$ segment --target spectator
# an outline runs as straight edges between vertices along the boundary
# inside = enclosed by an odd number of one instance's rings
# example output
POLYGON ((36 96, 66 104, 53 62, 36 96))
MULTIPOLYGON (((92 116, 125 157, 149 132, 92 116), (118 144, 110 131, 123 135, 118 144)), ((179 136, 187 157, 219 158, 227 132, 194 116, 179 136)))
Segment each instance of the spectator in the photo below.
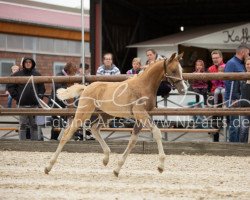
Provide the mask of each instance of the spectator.
MULTIPOLYGON (((6 94, 8 95, 7 106, 9 108, 13 107, 12 106, 12 98, 10 94, 7 89, 7 86, 6 89, 6 94)), ((18 67, 20 66, 14 65, 11 67, 11 73, 12 71, 11 75, 12 75, 21 69, 18 67)))
MULTIPOLYGON (((249 115, 247 116, 241 116, 241 123, 239 137, 239 142, 247 143, 249 138, 249 131, 250 121, 250 117, 249 115)), ((246 80, 248 81, 243 81, 241 84, 241 97, 240 106, 243 107, 250 107, 250 80, 246 80)), ((248 57, 245 62, 246 71, 249 72, 250 72, 250 57, 248 57)))
MULTIPOLYGON (((7 87, 8 90, 13 99, 17 102, 18 106, 22 108, 33 108, 38 107, 39 103, 37 97, 37 95, 43 95, 45 92, 45 87, 43 83, 35 84, 30 83, 26 84, 17 84, 13 83, 15 84, 8 84, 7 87)), ((38 127, 36 123, 35 116, 30 116, 22 115, 24 116, 20 116, 19 122, 20 126, 19 131, 19 136, 20 140, 25 140, 26 138, 26 130, 29 126, 30 128, 30 139, 33 140, 39 140, 38 133, 38 127)), ((35 62, 32 58, 24 58, 22 65, 23 69, 13 74, 12 76, 42 76, 39 72, 35 70, 36 63, 35 62)))
MULTIPOLYGON (((85 75, 90 75, 90 68, 89 64, 85 63, 85 67, 84 65, 85 70, 85 72, 84 70, 85 75)), ((78 68, 77 71, 77 75, 82 76, 83 74, 83 72, 82 63, 81 63, 78 68)))
MULTIPOLYGON (((225 66, 224 62, 223 61, 223 56, 221 51, 219 50, 214 50, 211 52, 211 56, 213 64, 213 65, 208 68, 208 72, 211 73, 218 73, 219 66, 225 66)), ((213 96, 213 101, 210 103, 214 104, 214 95, 217 95, 215 94, 214 93, 216 88, 216 84, 217 82, 213 80, 209 81, 208 82, 208 92, 212 94, 213 96)), ((215 133, 217 134, 213 134, 213 138, 215 142, 219 142, 219 133, 215 133)), ((215 120, 222 120, 222 118, 218 116, 213 116, 212 118, 215 120)), ((220 96, 218 94, 218 103, 215 104, 218 104, 222 98, 220 100, 220 96)), ((213 128, 219 128, 217 126, 213 128)))
MULTIPOLYGON (((226 63, 225 72, 245 72, 245 68, 244 63, 249 54, 249 49, 248 47, 244 45, 240 45, 236 50, 236 54, 226 63)), ((240 98, 240 81, 234 80, 235 81, 227 80, 225 82, 225 101, 227 101, 227 105, 229 108, 232 107, 238 107, 238 101, 240 98)), ((239 116, 229 116, 229 141, 232 142, 239 142, 239 116)))
POLYGON ((144 66, 141 66, 142 71, 143 70, 149 66, 149 64, 151 64, 155 62, 156 61, 161 60, 165 58, 164 56, 158 55, 158 54, 155 49, 149 48, 151 49, 147 49, 146 52, 147 60, 144 66))
POLYGON ((113 64, 113 57, 112 53, 105 53, 103 56, 103 63, 97 70, 96 76, 97 75, 117 75, 121 74, 120 70, 113 64))
MULTIPOLYGON (((220 93, 222 97, 222 105, 224 102, 225 86, 225 85, 223 80, 213 80, 211 81, 214 87, 215 87, 214 94, 214 107, 217 107, 218 105, 218 100, 220 93)), ((224 71, 225 66, 223 65, 222 65, 218 67, 218 73, 223 73, 224 71)))
MULTIPOLYGON (((204 103, 206 106, 207 98, 207 90, 208 86, 207 81, 201 80, 196 80, 192 82, 192 87, 193 91, 197 93, 202 95, 204 98, 204 103)), ((195 63, 195 71, 192 73, 204 73, 205 71, 205 65, 203 60, 197 60, 195 63)), ((200 102, 200 96, 198 95, 196 95, 196 103, 200 102)))
POLYGON ((85 64, 84 68, 85 66, 85 75, 90 75, 91 74, 90 71, 90 65, 86 63, 85 64))
MULTIPOLYGON (((219 66, 225 66, 225 65, 223 61, 223 56, 221 51, 219 50, 215 50, 211 52, 211 56, 213 63, 213 65, 208 68, 208 72, 211 73, 217 73, 218 71, 219 66)), ((213 84, 216 82, 211 81, 212 84, 210 92, 213 93, 214 93, 214 91, 216 87, 217 86, 213 84)))
MULTIPOLYGON (((155 49, 151 49, 151 48, 146 50, 146 54, 147 58, 146 65, 141 67, 142 71, 141 69, 140 73, 144 71, 144 69, 148 67, 151 64, 159 60, 165 59, 165 56, 162 56, 157 53, 155 49)), ((157 96, 163 96, 167 97, 172 88, 171 84, 167 81, 162 81, 159 87, 157 92, 157 96)))
MULTIPOLYGON (((52 123, 51 136, 51 140, 57 140, 59 135, 61 131, 61 128, 66 125, 67 119, 68 118, 64 117, 52 116, 52 123)), ((66 88, 70 86, 70 84, 66 83, 55 83, 54 87, 53 85, 51 96, 60 107, 65 108, 66 106, 63 101, 59 100, 56 95, 55 96, 57 90, 60 88, 66 88)), ((76 65, 70 62, 67 62, 63 70, 56 75, 57 76, 75 76, 77 71, 76 65)), ((54 105, 52 101, 52 106, 57 108, 59 106, 54 105)))
POLYGON ((152 49, 148 49, 147 51, 146 49, 146 54, 147 58, 146 65, 148 65, 156 61, 161 60, 165 58, 164 56, 158 55, 159 54, 155 51, 157 50, 152 49))
POLYGON ((125 73, 130 75, 133 74, 138 74, 139 73, 141 69, 140 70, 141 64, 141 59, 137 57, 133 59, 132 62, 132 69, 129 70, 125 73))
MULTIPOLYGON (((98 68, 96 76, 97 75, 118 75, 120 74, 120 70, 113 64, 113 55, 110 53, 105 53, 103 56, 103 65, 102 65, 98 68)), ((115 127, 116 126, 115 124, 116 120, 119 120, 119 118, 115 118, 114 120, 111 120, 111 127, 115 127)), ((96 118, 94 115, 92 118, 91 116, 91 121, 97 120, 96 119, 96 118)))

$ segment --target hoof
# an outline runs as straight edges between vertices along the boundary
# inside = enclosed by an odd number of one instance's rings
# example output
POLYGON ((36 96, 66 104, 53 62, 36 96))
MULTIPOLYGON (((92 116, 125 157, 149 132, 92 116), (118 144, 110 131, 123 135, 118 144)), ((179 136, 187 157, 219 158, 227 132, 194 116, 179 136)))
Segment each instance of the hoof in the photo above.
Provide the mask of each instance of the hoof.
POLYGON ((163 172, 163 168, 159 167, 158 166, 158 170, 161 174, 163 172))
POLYGON ((45 174, 49 174, 49 169, 48 171, 47 167, 45 167, 44 172, 45 174))
POLYGON ((103 165, 106 166, 107 166, 107 165, 109 161, 105 159, 103 159, 103 165))
POLYGON ((119 173, 114 170, 113 172, 116 177, 118 177, 119 173))

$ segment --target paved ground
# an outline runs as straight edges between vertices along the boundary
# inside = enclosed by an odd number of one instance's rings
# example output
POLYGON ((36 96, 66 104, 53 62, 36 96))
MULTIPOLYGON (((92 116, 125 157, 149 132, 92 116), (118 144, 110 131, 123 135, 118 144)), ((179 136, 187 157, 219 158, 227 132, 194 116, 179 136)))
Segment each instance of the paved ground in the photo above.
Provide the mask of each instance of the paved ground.
POLYGON ((112 172, 121 156, 112 152, 109 164, 105 168, 102 164, 103 155, 99 153, 71 153, 63 152, 49 175, 45 175, 43 171, 52 154, 48 152, 0 151, 0 199, 94 199, 98 200, 111 199, 127 200, 134 199, 138 200, 165 199, 176 199, 189 200, 194 199, 201 200, 205 199, 236 200, 234 199, 248 200, 250 195, 249 185, 250 181, 250 173, 249 169, 250 157, 221 156, 199 155, 167 155, 165 165, 165 170, 161 175, 156 169, 158 162, 158 156, 154 154, 130 154, 117 179, 112 172))
MULTIPOLYGON (((98 141, 71 141, 66 144, 55 165, 49 175, 45 175, 43 171, 46 165, 56 149, 58 145, 58 141, 52 141, 48 140, 44 141, 19 141, 16 135, 6 140, 0 140, 0 199, 95 199, 99 200, 106 199, 117 199, 122 200, 139 199, 143 200, 154 199, 188 199, 220 199, 224 200, 233 199, 237 199, 248 200, 250 195, 249 189, 250 175, 250 144, 214 143, 207 134, 187 134, 181 141, 171 142, 163 142, 164 149, 167 155, 165 165, 165 171, 161 174, 157 171, 158 157, 158 152, 156 143, 144 138, 140 139, 125 163, 118 178, 114 176, 112 171, 116 166, 121 154, 125 149, 128 142, 126 138, 107 141, 112 151, 109 164, 105 168, 102 164, 103 153, 98 141)), ((50 129, 43 131, 48 137, 50 129)))

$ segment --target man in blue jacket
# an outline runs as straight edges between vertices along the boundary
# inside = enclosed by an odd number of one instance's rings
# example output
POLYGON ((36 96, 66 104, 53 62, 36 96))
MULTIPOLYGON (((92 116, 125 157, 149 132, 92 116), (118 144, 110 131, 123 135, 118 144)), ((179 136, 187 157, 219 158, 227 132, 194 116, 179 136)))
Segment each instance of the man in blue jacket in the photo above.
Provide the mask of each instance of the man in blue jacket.
MULTIPOLYGON (((249 56, 249 47, 245 45, 241 44, 236 50, 236 54, 226 63, 225 70, 225 72, 245 72, 246 70, 244 64, 245 59, 249 56)), ((231 108, 236 107, 238 107, 238 101, 240 98, 241 93, 240 90, 240 82, 239 80, 235 80, 231 81, 232 80, 226 80, 225 83, 225 100, 227 103, 227 107, 231 108)), ((239 142, 239 116, 229 116, 229 141, 232 142, 239 142)))
MULTIPOLYGON (((18 107, 27 108, 33 108, 38 107, 39 103, 38 101, 38 97, 39 95, 43 95, 45 92, 45 87, 43 83, 38 83, 33 85, 32 83, 24 84, 19 84, 13 83, 15 84, 9 84, 8 83, 7 88, 12 98, 16 100, 18 107)), ((19 133, 19 139, 21 140, 25 140, 26 138, 26 130, 29 126, 30 128, 30 135, 31 140, 38 140, 38 127, 35 118, 35 116, 23 115, 21 115, 19 121, 19 126, 20 124, 19 133)), ((35 70, 36 63, 35 62, 32 58, 24 58, 22 65, 23 69, 13 74, 12 76, 42 76, 39 72, 35 70)))

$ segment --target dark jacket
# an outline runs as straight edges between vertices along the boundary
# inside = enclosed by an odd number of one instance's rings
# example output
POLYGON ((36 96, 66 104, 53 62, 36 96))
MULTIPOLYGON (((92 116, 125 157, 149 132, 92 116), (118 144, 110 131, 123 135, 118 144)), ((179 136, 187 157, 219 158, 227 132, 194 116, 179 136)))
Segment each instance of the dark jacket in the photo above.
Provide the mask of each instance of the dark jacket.
POLYGON ((247 84, 246 81, 241 81, 241 93, 240 106, 243 107, 250 107, 250 84, 247 84))
MULTIPOLYGON (((241 93, 240 92, 240 81, 238 80, 226 80, 225 83, 225 101, 232 100, 239 100, 240 98, 241 93), (231 98, 230 96, 231 94, 231 98)), ((226 64, 225 68, 225 72, 245 72, 246 70, 244 64, 244 62, 235 56, 229 60, 226 64)), ((228 103, 231 104, 231 102, 228 103)))
MULTIPOLYGON (((29 83, 23 84, 16 84, 18 83, 9 84, 7 85, 7 89, 9 92, 12 98, 15 99, 20 106, 30 106, 39 105, 36 95, 43 95, 45 92, 45 87, 43 83, 35 84, 34 85, 34 89, 33 86, 32 82, 30 79, 29 83)), ((35 61, 31 58, 25 58, 23 61, 23 68, 22 70, 17 72, 10 76, 41 76, 41 74, 37 71, 35 69, 35 65, 36 65, 35 61), (26 69, 24 65, 24 64, 26 60, 31 60, 32 64, 32 68, 30 69, 26 69)))
MULTIPOLYGON (((66 106, 63 102, 64 101, 59 100, 56 95, 56 94, 55 90, 56 91, 60 88, 67 88, 69 85, 66 83, 55 83, 53 87, 52 85, 52 89, 51 98, 53 99, 63 108, 67 107, 66 106)), ((66 75, 62 72, 58 72, 60 73, 56 74, 56 76, 64 76, 66 75)), ((56 105, 53 105, 53 102, 50 103, 54 106, 53 107, 58 108, 56 105)))

